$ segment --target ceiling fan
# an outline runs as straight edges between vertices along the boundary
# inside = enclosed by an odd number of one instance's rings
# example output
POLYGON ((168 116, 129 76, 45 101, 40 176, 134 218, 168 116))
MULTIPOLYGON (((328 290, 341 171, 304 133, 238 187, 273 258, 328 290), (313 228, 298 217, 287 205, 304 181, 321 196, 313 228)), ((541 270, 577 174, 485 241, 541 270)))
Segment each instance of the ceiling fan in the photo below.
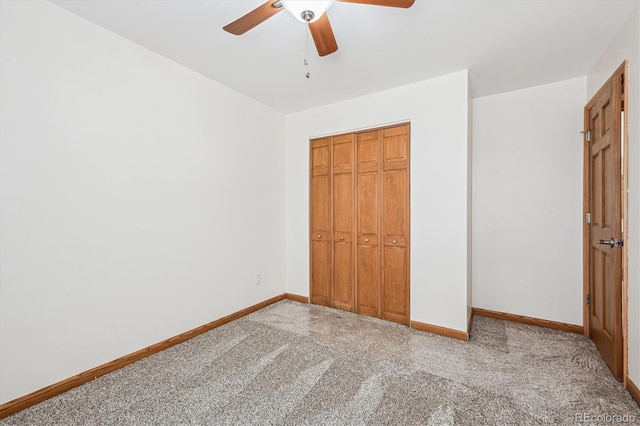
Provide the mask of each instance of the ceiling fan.
POLYGON ((240 35, 255 27, 274 15, 285 9, 300 21, 308 24, 311 33, 318 52, 320 56, 325 56, 337 51, 338 47, 326 11, 332 6, 335 1, 402 8, 410 8, 416 0, 268 0, 267 2, 238 19, 222 28, 233 35, 240 35))

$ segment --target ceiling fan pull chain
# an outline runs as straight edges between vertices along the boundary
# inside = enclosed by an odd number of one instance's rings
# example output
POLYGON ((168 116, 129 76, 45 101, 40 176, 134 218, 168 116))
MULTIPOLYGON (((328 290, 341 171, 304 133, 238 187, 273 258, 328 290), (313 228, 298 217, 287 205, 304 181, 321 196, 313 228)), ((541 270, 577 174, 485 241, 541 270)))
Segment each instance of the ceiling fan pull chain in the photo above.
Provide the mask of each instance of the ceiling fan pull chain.
POLYGON ((308 80, 310 77, 310 70, 308 56, 309 58, 309 33, 308 29, 305 28, 305 56, 304 63, 306 70, 306 71, 305 75, 308 80))

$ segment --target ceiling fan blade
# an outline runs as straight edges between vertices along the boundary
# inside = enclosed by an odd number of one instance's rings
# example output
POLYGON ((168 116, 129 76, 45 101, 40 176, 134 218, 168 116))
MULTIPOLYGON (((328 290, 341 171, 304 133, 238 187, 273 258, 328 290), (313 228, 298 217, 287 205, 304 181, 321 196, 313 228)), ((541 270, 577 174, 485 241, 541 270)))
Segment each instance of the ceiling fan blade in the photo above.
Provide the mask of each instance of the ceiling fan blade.
POLYGON ((320 56, 325 56, 335 52, 339 49, 330 23, 326 13, 318 20, 308 24, 311 33, 318 52, 320 56))
POLYGON ((414 4, 415 0, 337 0, 337 1, 353 3, 366 4, 371 5, 392 7, 405 8, 409 8, 414 4))
POLYGON ((279 0, 270 0, 236 20, 223 27, 224 30, 235 35, 240 35, 255 27, 274 15, 283 10, 283 8, 279 0), (272 5, 277 4, 277 7, 272 5))

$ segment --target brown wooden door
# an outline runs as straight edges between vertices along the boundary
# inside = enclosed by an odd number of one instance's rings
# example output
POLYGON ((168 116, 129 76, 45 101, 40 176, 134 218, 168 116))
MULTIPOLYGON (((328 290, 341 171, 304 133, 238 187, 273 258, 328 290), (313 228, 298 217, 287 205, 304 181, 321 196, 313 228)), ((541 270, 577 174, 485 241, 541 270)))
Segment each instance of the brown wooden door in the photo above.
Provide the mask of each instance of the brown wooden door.
POLYGON ((332 168, 333 192, 332 196, 333 206, 333 267, 332 306, 339 309, 353 312, 355 304, 354 289, 355 278, 353 233, 354 225, 354 149, 353 134, 333 137, 332 148, 333 157, 332 168))
POLYGON ((332 301, 331 288, 332 239, 331 188, 331 138, 327 138, 312 141, 310 155, 311 166, 310 210, 311 214, 310 223, 311 232, 310 239, 310 270, 311 280, 310 299, 311 303, 330 306, 332 301))
POLYGON ((382 318, 404 324, 409 324, 409 174, 409 125, 404 125, 382 130, 382 154, 383 158, 382 201, 383 210, 382 215, 383 268, 382 297, 382 318))
POLYGON ((357 178, 356 183, 357 198, 356 205, 357 227, 357 284, 357 312, 361 314, 380 318, 380 280, 381 270, 380 265, 381 253, 380 249, 381 187, 381 175, 379 171, 381 164, 381 145, 379 141, 380 131, 377 130, 356 135, 357 178))
POLYGON ((621 164, 621 133, 622 81, 621 76, 614 74, 585 107, 585 123, 588 130, 588 184, 590 223, 588 230, 588 273, 590 305, 588 323, 589 335, 596 345, 606 363, 619 381, 623 378, 622 314, 622 249, 616 245, 616 241, 622 241, 621 164))

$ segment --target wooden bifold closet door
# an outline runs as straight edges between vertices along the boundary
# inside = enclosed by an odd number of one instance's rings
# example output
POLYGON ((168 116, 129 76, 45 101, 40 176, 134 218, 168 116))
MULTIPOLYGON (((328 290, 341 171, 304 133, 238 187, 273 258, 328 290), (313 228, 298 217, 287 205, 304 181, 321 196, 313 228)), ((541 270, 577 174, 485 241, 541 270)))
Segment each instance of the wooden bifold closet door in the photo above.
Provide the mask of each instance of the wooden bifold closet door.
POLYGON ((333 292, 332 307, 348 311, 354 311, 354 259, 353 230, 354 211, 353 204, 354 197, 353 172, 354 155, 353 150, 353 135, 340 135, 332 138, 333 157, 332 170, 333 191, 332 195, 333 221, 333 292))
POLYGON ((310 266, 312 283, 310 295, 311 303, 328 306, 332 305, 331 278, 332 229, 331 206, 331 138, 312 141, 311 148, 311 167, 310 190, 313 195, 310 207, 310 216, 311 238, 310 250, 312 254, 310 266))
POLYGON ((409 123, 387 127, 312 140, 310 154, 310 223, 311 303, 319 304, 409 325, 409 123))
POLYGON ((379 172, 381 153, 381 146, 378 140, 379 131, 372 131, 356 135, 357 147, 357 244, 357 312, 361 314, 380 318, 381 312, 380 308, 381 256, 379 241, 381 222, 381 176, 379 172))

